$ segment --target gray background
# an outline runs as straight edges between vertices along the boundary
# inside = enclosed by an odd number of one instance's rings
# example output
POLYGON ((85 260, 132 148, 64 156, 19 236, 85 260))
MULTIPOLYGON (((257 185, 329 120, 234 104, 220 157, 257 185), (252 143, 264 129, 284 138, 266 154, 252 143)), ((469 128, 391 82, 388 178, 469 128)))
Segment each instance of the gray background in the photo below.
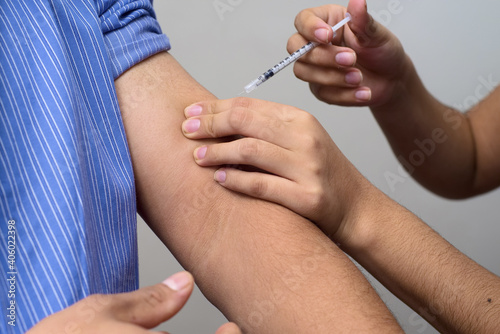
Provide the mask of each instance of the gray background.
MULTIPOLYGON (((286 41, 295 30, 293 24, 295 15, 302 9, 327 4, 323 1, 261 0, 192 0, 174 1, 156 0, 155 6, 163 31, 170 37, 173 48, 171 52, 198 81, 220 98, 231 98, 238 94, 247 83, 286 55, 286 41), (225 10, 216 9, 221 3, 225 10)), ((500 223, 500 190, 470 200, 460 201, 445 200, 430 193, 408 178, 391 188, 386 180, 387 172, 398 174, 398 164, 381 132, 367 108, 347 108, 327 105, 316 100, 309 91, 307 85, 294 77, 291 69, 287 69, 250 95, 254 97, 292 105, 313 113, 323 124, 343 152, 370 181, 394 199, 415 213, 464 253, 498 275, 500 271, 500 223)), ((380 1, 368 0, 369 11, 400 38, 407 52, 412 58, 428 89, 443 102, 464 110, 491 90, 483 81, 500 81, 500 45, 498 41, 500 1, 442 1, 422 0, 380 1)), ((154 284, 181 269, 175 260, 141 220, 139 226, 140 269, 141 286, 154 284)), ((174 333, 213 333, 226 319, 196 290, 187 305, 174 319, 159 327, 174 333)), ((378 284, 373 282, 407 333, 435 333, 434 329, 378 284)), ((337 1, 345 6, 348 1, 337 1)))

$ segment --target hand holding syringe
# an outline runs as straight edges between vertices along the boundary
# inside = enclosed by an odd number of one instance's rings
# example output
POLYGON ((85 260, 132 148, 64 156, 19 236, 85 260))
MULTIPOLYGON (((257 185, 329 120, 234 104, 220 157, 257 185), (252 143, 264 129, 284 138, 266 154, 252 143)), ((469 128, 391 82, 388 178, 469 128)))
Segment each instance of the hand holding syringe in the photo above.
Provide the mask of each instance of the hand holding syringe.
MULTIPOLYGON (((277 64, 257 78, 244 87, 244 91, 240 95, 245 92, 249 93, 273 76, 286 67, 291 64, 314 48, 319 45, 319 43, 313 42, 309 42, 298 50, 294 52, 277 64)), ((346 17, 342 20, 332 27, 333 32, 335 38, 336 31, 350 21, 351 17, 349 13, 346 13, 346 17)))

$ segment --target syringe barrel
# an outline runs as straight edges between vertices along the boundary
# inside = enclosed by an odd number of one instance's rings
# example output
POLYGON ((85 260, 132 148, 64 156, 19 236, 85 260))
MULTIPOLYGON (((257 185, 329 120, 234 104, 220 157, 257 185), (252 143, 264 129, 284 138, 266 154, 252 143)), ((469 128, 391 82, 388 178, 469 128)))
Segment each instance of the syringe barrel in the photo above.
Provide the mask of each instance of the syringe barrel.
MULTIPOLYGON (((251 92, 263 83, 283 69, 310 51, 315 47, 320 44, 316 42, 310 42, 305 45, 299 49, 288 56, 283 60, 277 64, 250 83, 244 88, 247 93, 251 92)), ((347 13, 345 18, 332 27, 335 36, 337 30, 351 20, 351 16, 347 13)))
POLYGON ((310 42, 305 45, 296 51, 291 54, 273 67, 271 70, 275 75, 277 73, 310 51, 319 44, 314 42, 310 42))

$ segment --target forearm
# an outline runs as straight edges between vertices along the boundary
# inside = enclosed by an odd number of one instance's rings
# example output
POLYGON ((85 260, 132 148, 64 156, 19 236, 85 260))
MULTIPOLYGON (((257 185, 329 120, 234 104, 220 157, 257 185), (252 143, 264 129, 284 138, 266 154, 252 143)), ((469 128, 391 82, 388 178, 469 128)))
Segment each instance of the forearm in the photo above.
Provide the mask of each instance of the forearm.
POLYGON ((462 333, 492 333, 496 331, 500 322, 500 279, 464 255, 411 213, 383 195, 375 189, 369 200, 364 205, 365 213, 361 215, 349 243, 345 245, 346 251, 398 297, 422 316, 441 332, 462 333))
POLYGON ((197 167, 193 159, 193 150, 202 143, 189 140, 182 135, 180 128, 184 119, 183 108, 196 101, 215 98, 186 74, 170 55, 164 53, 138 65, 119 78, 116 84, 133 162, 140 210, 146 221, 169 248, 185 268, 193 272, 202 291, 230 319, 238 323, 249 333, 332 332, 354 326, 366 331, 387 333, 399 327, 363 276, 345 255, 308 221, 277 205, 237 195, 217 185, 212 179, 213 169, 197 167), (363 305, 377 305, 368 311, 363 305))
POLYGON ((467 116, 437 101, 426 89, 422 83, 412 63, 408 58, 405 74, 401 79, 397 89, 390 101, 382 106, 372 108, 373 114, 383 131, 399 161, 416 180, 429 189, 442 196, 454 198, 468 197, 475 193, 474 186, 476 167, 476 160, 475 143, 467 116))

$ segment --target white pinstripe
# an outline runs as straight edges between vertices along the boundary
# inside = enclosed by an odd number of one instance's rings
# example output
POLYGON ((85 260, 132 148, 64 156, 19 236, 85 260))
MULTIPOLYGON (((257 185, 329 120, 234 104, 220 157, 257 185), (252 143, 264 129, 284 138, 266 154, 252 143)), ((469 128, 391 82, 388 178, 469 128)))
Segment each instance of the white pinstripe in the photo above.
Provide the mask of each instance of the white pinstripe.
MULTIPOLYGON (((37 123, 37 127, 40 131, 35 132, 38 138, 40 142, 45 142, 45 147, 47 148, 47 152, 43 150, 47 160, 57 161, 54 155, 54 153, 50 146, 49 141, 46 137, 45 134, 35 118, 33 121, 37 123), (39 134, 41 137, 43 138, 39 138, 39 134)), ((63 247, 71 252, 73 262, 77 261, 79 262, 81 260, 76 258, 75 254, 75 250, 71 243, 67 238, 67 234, 69 234, 69 227, 65 224, 60 224, 59 228, 66 231, 62 233, 66 243, 66 247, 63 247)), ((55 216, 62 215, 62 213, 51 187, 47 187, 48 190, 52 199, 53 197, 53 205, 49 205, 51 210, 55 216), (57 210, 58 214, 55 214, 57 210)), ((50 126, 49 128, 52 133, 53 137, 57 137, 55 132, 57 132, 58 137, 63 137, 62 136, 59 130, 55 125, 55 121, 53 117, 53 109, 50 109, 52 111, 48 113, 44 113, 45 118, 49 117, 54 126, 50 126)), ((40 109, 49 111, 49 107, 42 94, 40 97, 43 101, 38 101, 38 95, 37 98, 37 102, 41 105, 40 109)), ((55 174, 62 174, 58 164, 54 164, 50 166, 51 173, 55 174), (53 169, 57 169, 57 171, 53 169)), ((67 147, 63 149, 61 146, 61 141, 57 140, 56 143, 60 151, 65 151, 66 155, 70 153, 67 147)), ((66 184, 65 180, 56 180, 57 184, 60 189, 66 184)), ((66 260, 63 256, 61 261, 64 263, 64 267, 66 267, 67 272, 71 272, 66 260)), ((66 275, 65 276, 68 281, 72 281, 73 288, 76 289, 78 285, 77 286, 76 282, 66 275)), ((54 253, 62 254, 62 250, 58 243, 56 243, 57 252, 54 253)), ((70 211, 68 212, 71 213, 70 221, 76 221, 76 217, 72 213, 74 212, 70 211)), ((47 230, 52 241, 55 237, 49 228, 47 230)), ((35 78, 31 78, 28 81, 29 84, 33 84, 35 82, 35 78)), ((69 205, 68 197, 64 196, 64 201, 69 205)), ((65 155, 62 155, 66 166, 67 164, 67 160, 65 155)), ((37 170, 42 170, 41 166, 37 165, 37 170)), ((42 220, 47 221, 47 217, 44 215, 42 220)), ((11 10, 16 11, 14 6, 11 10)), ((45 196, 49 196, 49 194, 44 193, 45 196)), ((38 57, 38 54, 35 49, 35 53, 38 57)), ((64 188, 68 189, 67 184, 64 188)), ((58 111, 62 114, 62 110, 58 111)), ((67 127, 67 123, 63 124, 67 127)), ((43 233, 47 233, 45 229, 43 233)), ((50 122, 46 119, 48 124, 50 122)), ((81 234, 84 232, 80 230, 81 234)), ((32 144, 29 141, 28 144, 32 144)), ((82 243, 80 247, 84 245, 82 243)), ((28 49, 32 50, 33 48, 28 49)))
MULTIPOLYGON (((167 38, 161 33, 149 0, 30 0, 16 1, 0 0, 0 239, 0 255, 6 260, 6 221, 16 219, 17 237, 17 324, 15 328, 0 321, 0 333, 24 332, 42 318, 67 306, 91 293, 114 293, 137 288, 137 257, 134 183, 129 155, 114 86, 113 79, 138 62, 169 47, 167 38)), ((5 310, 9 301, 4 294, 0 296, 0 307, 5 310)), ((6 280, 0 277, 0 291, 7 288, 6 280)))

